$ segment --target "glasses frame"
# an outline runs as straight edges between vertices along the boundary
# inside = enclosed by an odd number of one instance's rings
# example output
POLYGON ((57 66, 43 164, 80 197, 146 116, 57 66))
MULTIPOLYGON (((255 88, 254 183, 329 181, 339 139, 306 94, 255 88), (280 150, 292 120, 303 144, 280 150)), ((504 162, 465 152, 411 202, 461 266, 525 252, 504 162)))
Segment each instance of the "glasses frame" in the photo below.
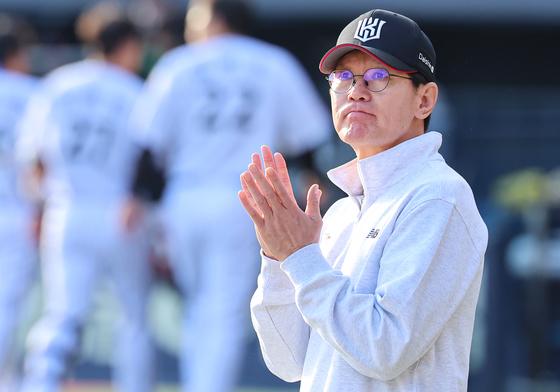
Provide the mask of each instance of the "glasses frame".
MULTIPOLYGON (((360 74, 354 75, 350 70, 344 69, 334 69, 329 75, 325 76, 325 80, 327 80, 329 84, 329 88, 333 93, 338 94, 344 94, 351 90, 356 84, 356 77, 359 76, 363 78, 364 74, 360 74), (346 91, 335 91, 332 87, 330 77, 333 73, 339 71, 345 71, 350 72, 353 76, 353 80, 351 84, 346 91)), ((378 90, 373 90, 368 87, 367 80, 366 83, 366 87, 369 91, 374 92, 380 92, 386 89, 389 84, 390 78, 393 77, 412 80, 414 78, 405 76, 393 74, 389 72, 386 68, 370 68, 365 71, 365 73, 371 70, 382 70, 386 71, 389 76, 386 85, 382 89, 378 90)))

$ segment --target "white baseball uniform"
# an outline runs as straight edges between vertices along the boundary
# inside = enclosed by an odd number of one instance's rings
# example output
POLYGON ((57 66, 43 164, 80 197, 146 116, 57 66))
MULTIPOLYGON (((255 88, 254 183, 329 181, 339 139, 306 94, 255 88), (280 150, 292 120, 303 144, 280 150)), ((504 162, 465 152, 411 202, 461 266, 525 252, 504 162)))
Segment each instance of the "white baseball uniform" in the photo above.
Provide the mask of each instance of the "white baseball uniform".
POLYGON ((228 392, 234 387, 244 351, 244 336, 249 323, 249 298, 256 284, 258 269, 258 251, 253 226, 237 198, 240 173, 246 169, 252 152, 257 152, 264 143, 289 155, 296 155, 316 147, 329 138, 331 127, 329 116, 312 84, 299 64, 288 52, 278 47, 244 36, 229 34, 205 42, 177 48, 163 57, 150 76, 139 104, 132 117, 146 147, 151 149, 165 164, 168 182, 162 205, 163 219, 169 241, 171 261, 179 284, 185 296, 184 333, 181 367, 184 391, 194 392, 228 392))
POLYGON ((9 359, 12 347, 11 342, 18 324, 18 315, 17 310, 21 309, 25 296, 31 285, 37 265, 31 229, 32 207, 25 199, 18 182, 19 172, 14 152, 17 129, 17 124, 21 117, 28 99, 36 87, 37 81, 32 77, 0 68, 0 268, 3 277, 0 286, 0 391, 8 391, 8 384, 14 375, 13 363, 9 359))
POLYGON ((127 128, 130 112, 142 87, 140 79, 118 67, 99 60, 85 60, 58 69, 46 77, 38 94, 33 97, 22 125, 22 139, 19 145, 21 160, 29 162, 39 156, 46 169, 44 184, 46 200, 41 245, 45 299, 44 315, 31 332, 29 340, 29 352, 26 361, 26 377, 23 390, 36 392, 56 390, 70 357, 79 347, 80 330, 86 321, 95 287, 101 273, 109 273, 115 284, 116 294, 122 305, 122 322, 116 344, 116 383, 119 391, 139 392, 151 390, 151 346, 145 318, 150 274, 143 232, 125 233, 120 222, 122 204, 127 194, 131 167, 134 157, 133 142, 127 128))

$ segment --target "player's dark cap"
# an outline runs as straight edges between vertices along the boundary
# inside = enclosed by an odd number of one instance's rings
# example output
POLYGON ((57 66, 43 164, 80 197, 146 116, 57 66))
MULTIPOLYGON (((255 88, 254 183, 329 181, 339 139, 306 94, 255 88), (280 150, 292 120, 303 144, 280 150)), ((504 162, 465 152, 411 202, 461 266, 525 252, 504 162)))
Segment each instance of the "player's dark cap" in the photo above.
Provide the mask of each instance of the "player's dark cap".
POLYGON ((377 9, 366 12, 352 21, 343 29, 338 38, 337 44, 326 53, 321 60, 319 67, 322 73, 328 74, 334 70, 339 60, 346 54, 354 50, 359 50, 374 57, 391 68, 406 73, 419 73, 428 81, 435 81, 435 75, 436 57, 435 50, 429 38, 420 28, 417 23, 405 16, 386 10, 377 9))

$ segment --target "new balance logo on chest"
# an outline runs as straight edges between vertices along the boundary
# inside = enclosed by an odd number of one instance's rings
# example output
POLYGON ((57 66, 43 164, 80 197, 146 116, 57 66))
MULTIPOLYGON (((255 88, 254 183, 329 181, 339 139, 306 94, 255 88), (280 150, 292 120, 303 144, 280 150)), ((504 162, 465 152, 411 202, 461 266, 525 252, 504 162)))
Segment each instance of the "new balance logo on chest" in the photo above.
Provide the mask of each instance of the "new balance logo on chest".
POLYGON ((368 234, 366 237, 367 238, 372 238, 372 239, 376 238, 379 234, 380 230, 378 229, 373 228, 368 234))
POLYGON ((362 42, 380 38, 381 32, 383 26, 386 22, 377 18, 374 19, 371 17, 360 21, 356 30, 354 37, 362 42))

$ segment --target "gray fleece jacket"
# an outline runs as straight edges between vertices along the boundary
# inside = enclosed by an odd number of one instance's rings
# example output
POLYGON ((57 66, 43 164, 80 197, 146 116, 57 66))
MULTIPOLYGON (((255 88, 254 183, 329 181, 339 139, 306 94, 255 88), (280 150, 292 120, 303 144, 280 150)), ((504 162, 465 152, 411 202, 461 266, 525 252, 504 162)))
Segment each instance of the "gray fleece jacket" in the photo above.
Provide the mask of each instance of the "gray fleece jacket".
POLYGON ((466 391, 474 317, 481 281, 488 233, 477 209, 471 189, 464 179, 448 166, 438 151, 441 144, 441 134, 429 132, 369 158, 352 161, 329 172, 329 178, 349 195, 334 204, 326 213, 319 243, 298 250, 281 263, 264 257, 256 291, 251 302, 252 319, 266 364, 273 373, 287 381, 301 381, 301 391, 328 392, 392 391, 439 392, 466 391))

